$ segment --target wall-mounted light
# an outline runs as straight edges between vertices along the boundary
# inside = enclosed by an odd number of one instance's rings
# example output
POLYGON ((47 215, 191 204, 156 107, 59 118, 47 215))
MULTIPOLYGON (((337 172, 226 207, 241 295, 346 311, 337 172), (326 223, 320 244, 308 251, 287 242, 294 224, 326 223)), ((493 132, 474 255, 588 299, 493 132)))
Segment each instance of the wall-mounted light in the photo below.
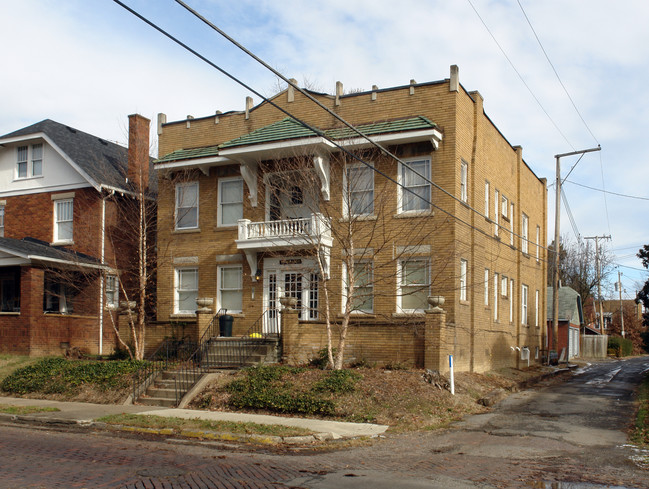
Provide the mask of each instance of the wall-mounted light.
POLYGON ((256 281, 260 281, 262 277, 262 271, 259 269, 257 269, 254 276, 254 280, 256 281))

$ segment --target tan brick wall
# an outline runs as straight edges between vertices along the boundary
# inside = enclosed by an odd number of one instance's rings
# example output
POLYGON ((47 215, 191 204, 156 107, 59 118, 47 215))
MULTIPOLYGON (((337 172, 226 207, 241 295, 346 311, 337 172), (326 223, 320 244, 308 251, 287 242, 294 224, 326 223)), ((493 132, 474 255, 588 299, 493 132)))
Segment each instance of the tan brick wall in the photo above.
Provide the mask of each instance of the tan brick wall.
MULTIPOLYGON (((332 96, 318 96, 323 103, 354 124, 422 115, 436 122, 444 137, 437 152, 427 143, 391 148, 401 157, 427 156, 431 158, 434 208, 429 217, 396 218, 397 194, 394 183, 375 174, 375 210, 381 225, 367 224, 377 230, 370 236, 357 235, 356 248, 373 248, 375 273, 385 274, 374 285, 374 315, 369 318, 370 324, 355 324, 348 339, 348 357, 368 356, 373 361, 407 361, 423 366, 423 335, 413 333, 413 322, 401 328, 402 318, 395 314, 396 265, 395 251, 398 247, 425 245, 431 248, 431 293, 446 296, 445 308, 457 369, 478 371, 518 364, 517 346, 541 347, 544 327, 521 324, 521 284, 529 286, 528 317, 534 318, 535 290, 540 292, 539 325, 545 325, 545 254, 542 249, 538 262, 531 242, 529 257, 520 254, 520 237, 510 246, 509 222, 501 220, 500 239, 494 239, 494 224, 484 218, 484 181, 490 180, 490 218, 494 218, 494 189, 514 203, 514 233, 521 234, 521 211, 529 216, 529 239, 534 242, 536 226, 540 225, 542 245, 546 243, 546 182, 538 179, 523 162, 521 155, 501 134, 484 113, 480 94, 463 91, 451 92, 447 81, 416 86, 412 96, 408 87, 379 92, 373 102, 369 93, 345 96, 337 107, 332 96), (493 272, 515 279, 513 297, 498 297, 500 318, 494 321, 493 307, 494 293, 493 272), (460 165, 464 159, 469 167, 468 206, 458 202, 444 192, 460 195, 460 165), (460 301, 459 279, 461 258, 468 261, 467 301, 460 301), (484 268, 490 269, 489 306, 484 304, 484 268), (510 301, 513 305, 511 322, 509 315, 510 301)), ((186 178, 198 180, 200 187, 199 231, 193 232, 173 232, 174 182, 163 182, 160 187, 158 234, 160 261, 158 277, 158 318, 166 322, 173 310, 173 261, 179 257, 197 257, 199 272, 199 296, 216 297, 217 255, 236 255, 236 228, 217 228, 218 178, 238 174, 238 167, 211 168, 207 176, 197 171, 186 178)), ((218 125, 213 117, 191 120, 189 129, 185 120, 165 125, 159 143, 161 156, 177 149, 215 145, 282 119, 284 115, 269 105, 263 104, 253 109, 247 121, 243 113, 220 114, 218 125)), ((243 314, 235 318, 235 330, 244 332, 261 314, 262 284, 250 281, 253 272, 241 253, 244 275, 243 314)), ((285 93, 277 96, 274 101, 306 121, 321 128, 333 127, 336 121, 297 92, 293 103, 287 103, 285 93)), ((302 358, 307 358, 324 345, 324 324, 301 321, 299 329, 303 347, 302 358)), ((340 309, 341 249, 335 242, 332 252, 331 304, 335 316, 340 309)), ((334 153, 331 163, 331 203, 338 206, 341 200, 342 160, 334 153)), ((253 209, 246 198, 244 217, 253 221, 264 220, 264 187, 261 175, 258 182, 259 206, 253 209)), ((372 160, 377 169, 396 180, 398 164, 385 158, 365 155, 372 160)), ((335 219, 334 226, 344 226, 344 219, 335 219)))

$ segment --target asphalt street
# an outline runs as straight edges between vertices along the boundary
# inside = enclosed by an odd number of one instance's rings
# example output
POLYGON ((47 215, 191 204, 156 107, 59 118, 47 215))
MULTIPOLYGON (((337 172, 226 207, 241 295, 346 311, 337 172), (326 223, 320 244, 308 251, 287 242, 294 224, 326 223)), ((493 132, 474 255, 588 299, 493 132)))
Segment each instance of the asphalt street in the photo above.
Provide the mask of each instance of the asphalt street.
POLYGON ((359 445, 326 452, 293 448, 282 451, 269 451, 219 443, 192 444, 173 438, 118 437, 99 431, 72 432, 16 426, 0 426, 0 488, 276 488, 344 489, 349 488, 435 488, 454 489, 477 488, 555 488, 560 489, 649 488, 649 474, 644 463, 646 454, 627 444, 625 432, 634 413, 633 391, 649 366, 649 357, 590 365, 563 381, 550 381, 536 388, 511 395, 489 413, 470 417, 447 430, 396 435, 387 434, 367 446, 359 445))

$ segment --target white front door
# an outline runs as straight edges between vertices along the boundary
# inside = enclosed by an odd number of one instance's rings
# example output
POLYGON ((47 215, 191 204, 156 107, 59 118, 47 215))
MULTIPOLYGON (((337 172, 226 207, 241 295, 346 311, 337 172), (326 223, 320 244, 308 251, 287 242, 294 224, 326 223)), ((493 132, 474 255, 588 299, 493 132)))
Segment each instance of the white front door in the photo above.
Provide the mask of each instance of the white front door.
POLYGON ((313 320, 318 319, 318 292, 319 284, 317 270, 314 259, 304 258, 265 258, 264 263, 263 275, 264 279, 264 310, 267 314, 264 323, 264 334, 280 333, 281 317, 281 306, 279 301, 280 297, 293 297, 297 299, 298 316, 300 320, 313 320))

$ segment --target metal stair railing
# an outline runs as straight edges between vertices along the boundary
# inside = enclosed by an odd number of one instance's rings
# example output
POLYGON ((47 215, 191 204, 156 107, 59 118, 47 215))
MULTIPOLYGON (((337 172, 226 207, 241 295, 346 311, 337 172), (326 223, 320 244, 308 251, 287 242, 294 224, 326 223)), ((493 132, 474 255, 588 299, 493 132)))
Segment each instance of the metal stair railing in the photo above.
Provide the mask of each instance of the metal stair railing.
POLYGON ((161 372, 182 361, 188 357, 190 353, 194 351, 196 346, 196 342, 184 339, 179 340, 175 339, 165 339, 160 345, 146 360, 146 362, 142 367, 132 374, 132 393, 134 402, 138 400, 154 382, 157 377, 161 372))
POLYGON ((270 311, 265 311, 253 324, 244 335, 237 337, 219 337, 216 328, 217 318, 226 313, 225 309, 219 311, 212 319, 201 339, 200 343, 193 354, 179 366, 176 372, 176 406, 180 403, 184 395, 200 378, 203 374, 216 367, 242 367, 248 358, 258 350, 260 346, 265 345, 270 337, 279 338, 278 332, 270 333, 264 330, 264 324, 270 311))

